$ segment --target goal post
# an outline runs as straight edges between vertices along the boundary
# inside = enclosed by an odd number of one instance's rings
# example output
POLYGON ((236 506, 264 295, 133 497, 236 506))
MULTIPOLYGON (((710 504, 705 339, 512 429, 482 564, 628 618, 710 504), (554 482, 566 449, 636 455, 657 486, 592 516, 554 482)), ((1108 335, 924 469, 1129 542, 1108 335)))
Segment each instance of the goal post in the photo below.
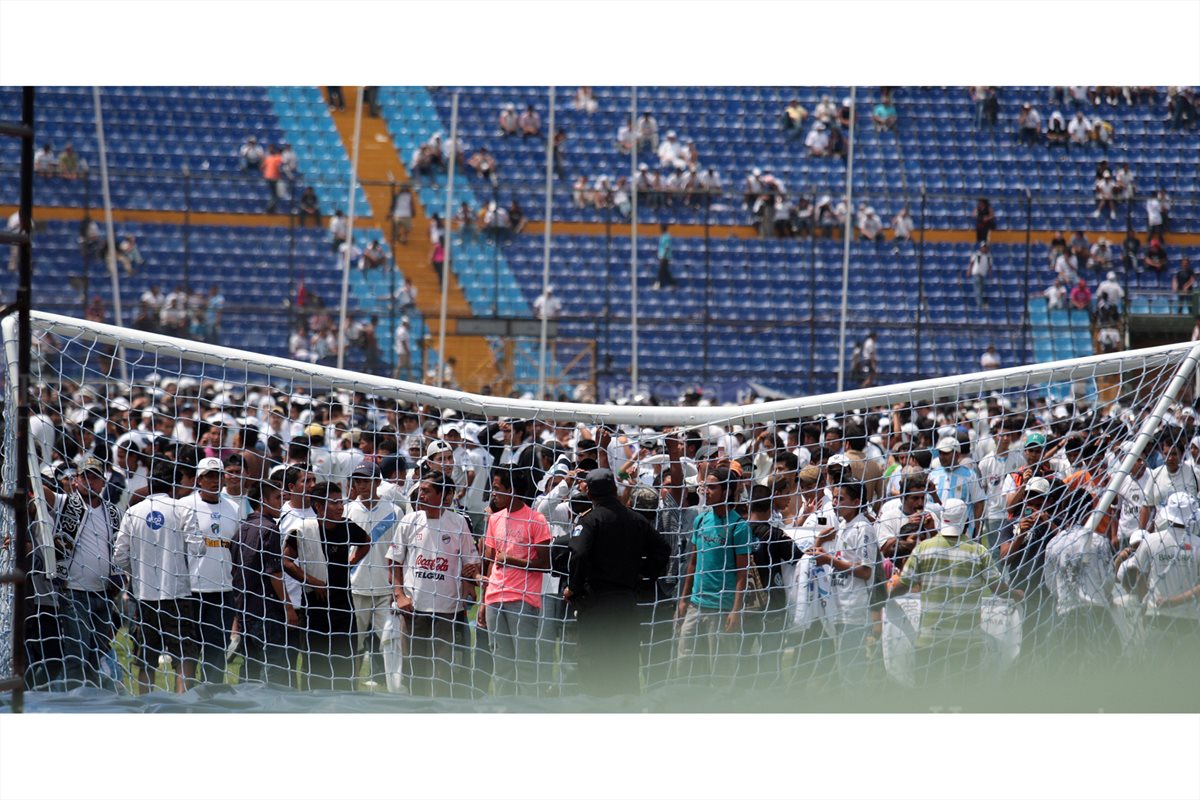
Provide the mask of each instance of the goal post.
MULTIPOLYGON (((1192 342, 783 400, 724 407, 699 400, 663 405, 586 404, 484 396, 34 311, 30 453, 17 454, 11 419, 17 385, 15 320, 2 321, 5 364, 4 488, 12 492, 15 458, 29 458, 34 479, 34 597, 19 620, 8 588, 0 587, 0 671, 10 677, 14 626, 28 632, 28 686, 39 691, 91 684, 130 693, 210 682, 470 697, 513 694, 554 697, 588 690, 587 596, 563 599, 568 583, 604 594, 578 574, 588 469, 608 467, 620 501, 654 524, 657 549, 629 594, 638 690, 679 683, 770 688, 874 686, 889 690, 1025 668, 1051 657, 1142 664, 1164 636, 1178 650, 1166 588, 1140 560, 1178 527, 1194 536, 1200 440, 1192 393, 1200 346, 1192 342)), ((5 508, 0 571, 17 565, 10 509, 5 508)))

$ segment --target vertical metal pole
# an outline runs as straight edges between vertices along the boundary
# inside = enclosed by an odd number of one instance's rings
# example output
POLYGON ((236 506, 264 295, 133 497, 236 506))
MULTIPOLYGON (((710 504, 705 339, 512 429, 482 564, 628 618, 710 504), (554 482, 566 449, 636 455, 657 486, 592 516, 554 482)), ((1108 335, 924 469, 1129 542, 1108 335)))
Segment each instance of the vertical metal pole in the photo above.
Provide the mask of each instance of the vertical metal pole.
POLYGON ((853 180, 852 176, 855 138, 856 104, 856 87, 851 86, 851 103, 850 126, 845 186, 845 195, 846 215, 843 232, 843 252, 841 306, 837 356, 838 372, 837 388, 839 392, 844 391, 845 367, 845 343, 848 302, 848 289, 849 263, 852 231, 853 203, 852 190, 853 180))
MULTIPOLYGON (((1025 265, 1022 292, 1022 296, 1028 297, 1032 266, 1032 196, 1030 190, 1026 187, 1026 225, 1025 248, 1025 265)), ((1032 362, 1032 332, 1031 318, 1029 312, 1029 302, 1027 298, 1023 312, 1023 345, 1026 364, 1032 362)))
POLYGON ((922 336, 926 322, 925 308, 926 304, 924 289, 924 263, 926 224, 927 194, 925 186, 922 182, 921 189, 921 195, 919 245, 917 257, 918 299, 916 313, 916 350, 915 361, 917 377, 923 377, 922 366, 922 336))
MULTIPOLYGON (((398 270, 397 251, 397 226, 394 216, 391 220, 390 237, 390 244, 392 256, 392 262, 389 277, 389 331, 392 356, 391 363, 394 377, 402 377, 395 373, 398 368, 398 355, 395 349, 395 331, 397 326, 396 311, 396 282, 398 270)), ((390 191, 391 197, 389 209, 394 209, 397 196, 397 189, 396 184, 393 179, 390 184, 390 191)))
POLYGON ((638 153, 640 148, 636 131, 637 115, 637 86, 631 88, 631 125, 633 129, 634 146, 631 152, 631 230, 630 234, 631 252, 630 273, 631 311, 630 324, 631 328, 631 367, 630 374, 632 387, 631 394, 637 394, 639 381, 638 364, 638 285, 637 260, 638 208, 637 165, 638 153))
MULTIPOLYGON (((612 284, 612 217, 613 209, 610 200, 605 209, 605 286, 603 324, 603 351, 606 359, 611 362, 611 306, 612 284)), ((607 375, 607 363, 602 368, 607 375)), ((599 403, 599 393, 595 397, 599 403)))
POLYGON ((553 156, 555 127, 555 86, 550 86, 549 91, 549 108, 545 168, 545 200, 542 293, 543 302, 541 318, 539 356, 538 399, 544 399, 546 395, 547 341, 548 331, 548 318, 545 307, 550 278, 550 262, 552 227, 553 156))
MULTIPOLYGON (((93 89, 94 108, 101 172, 101 184, 106 224, 107 264, 111 283, 114 321, 117 326, 123 326, 123 321, 120 286, 115 253, 115 238, 112 219, 112 206, 107 164, 107 154, 102 113, 102 106, 100 88, 96 85, 93 89)), ((127 365, 123 356, 123 347, 114 347, 114 357, 118 364, 122 381, 126 381, 128 377, 127 365)))
POLYGON ((441 280, 441 292, 439 316, 438 351, 438 371, 436 385, 440 388, 444 387, 445 371, 445 347, 447 316, 449 275, 451 269, 452 229, 451 222, 453 215, 453 188, 457 155, 457 143, 459 92, 453 94, 450 139, 450 152, 443 234, 444 258, 441 280))
POLYGON ((348 230, 345 255, 341 257, 342 281, 339 319, 337 359, 337 369, 343 369, 346 343, 345 336, 346 328, 351 254, 353 250, 355 239, 355 210, 358 162, 359 158, 363 104, 363 86, 358 86, 352 152, 352 159, 349 182, 348 214, 347 219, 348 230))
POLYGON ((807 391, 813 392, 813 377, 815 373, 815 352, 817 347, 816 324, 816 299, 818 291, 817 248, 816 244, 818 227, 817 205, 818 193, 814 190, 812 203, 813 215, 810 228, 810 261, 811 283, 809 295, 809 367, 808 371, 809 379, 809 385, 807 391))
POLYGON ((712 292, 710 224, 711 193, 706 189, 705 198, 704 236, 705 270, 705 283, 703 329, 703 345, 701 378, 703 383, 707 384, 709 377, 709 348, 712 292))
POLYGON ((185 165, 182 172, 184 180, 184 205, 183 246, 183 278, 185 289, 190 292, 190 242, 191 214, 191 172, 185 165))
MULTIPOLYGON (((95 123, 97 132, 101 173, 101 183, 106 227, 107 263, 112 286, 115 325, 123 326, 119 281, 115 253, 115 237, 112 218, 112 207, 109 180, 100 88, 95 86, 93 92, 95 123)), ((122 359, 122 370, 124 378, 124 368, 122 359)))
MULTIPOLYGON (((16 296, 18 333, 16 408, 16 481, 13 504, 15 533, 13 571, 19 578, 14 585, 12 651, 13 677, 23 680, 26 668, 24 629, 29 588, 23 564, 30 547, 30 529, 27 499, 30 491, 29 426, 29 383, 32 344, 30 311, 32 288, 31 244, 27 241, 18 246, 19 276, 16 296)), ((32 134, 21 140, 21 178, 19 208, 20 232, 28 236, 32 233, 32 200, 34 151, 32 134)), ((34 106, 35 91, 33 87, 24 87, 22 99, 22 125, 31 132, 35 123, 34 106)), ((15 713, 23 712, 23 682, 12 691, 12 706, 15 713)))
MULTIPOLYGON (((81 254, 83 294, 80 317, 85 319, 90 293, 90 264, 89 257, 85 254, 81 254)), ((85 219, 90 217, 90 173, 85 169, 83 173, 84 187, 84 205, 83 210, 85 219)))
POLYGON ((298 223, 295 215, 289 215, 289 239, 288 262, 288 307, 289 311, 287 320, 289 340, 291 333, 291 329, 295 321, 300 318, 302 310, 295 306, 297 291, 295 275, 296 228, 298 223))

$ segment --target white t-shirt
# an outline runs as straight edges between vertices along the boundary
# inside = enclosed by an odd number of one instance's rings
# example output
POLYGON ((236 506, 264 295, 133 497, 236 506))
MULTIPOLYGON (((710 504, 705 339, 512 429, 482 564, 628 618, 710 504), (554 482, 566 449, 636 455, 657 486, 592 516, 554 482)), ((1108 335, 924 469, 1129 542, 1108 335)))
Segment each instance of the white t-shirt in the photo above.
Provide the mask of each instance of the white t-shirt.
POLYGON ((1150 507, 1156 507, 1163 506, 1171 494, 1178 492, 1185 492, 1193 496, 1197 495, 1197 477, 1195 471, 1187 465, 1181 463, 1178 469, 1173 475, 1168 472, 1167 465, 1163 464, 1153 469, 1150 474, 1150 479, 1146 489, 1143 505, 1150 507))
POLYGON ((371 540, 371 546, 365 559, 351 569, 350 587, 353 594, 369 596, 387 596, 391 594, 391 584, 386 554, 394 538, 396 526, 403 515, 401 510, 391 502, 384 500, 377 501, 370 509, 359 499, 346 504, 345 516, 365 531, 371 540))
MULTIPOLYGON (((1134 568, 1147 579, 1147 597, 1157 603, 1163 600, 1191 589, 1200 581, 1200 561, 1196 558, 1200 548, 1200 537, 1171 526, 1164 530, 1148 532, 1130 560, 1134 568)), ((1148 614, 1152 616, 1164 616, 1188 619, 1200 619, 1200 603, 1192 602, 1170 608, 1158 608, 1148 614)))
MULTIPOLYGON (((289 503, 285 503, 281 509, 281 513, 278 524, 281 535, 281 542, 285 540, 288 534, 300 528, 306 520, 316 519, 316 513, 310 508, 293 508, 289 503)), ((299 608, 304 606, 303 585, 284 570, 283 575, 285 589, 288 595, 289 601, 293 606, 299 608)))
POLYGON ((1085 526, 1076 526, 1057 534, 1046 547, 1044 559, 1044 581, 1055 597, 1057 614, 1061 616, 1081 608, 1090 607, 1108 608, 1111 600, 1115 574, 1112 564, 1113 553, 1107 537, 1087 530, 1085 526))
POLYGON ((131 575, 130 593, 139 600, 148 601, 187 598, 192 594, 187 552, 187 537, 197 529, 194 512, 166 494, 154 494, 129 509, 123 517, 114 548, 113 563, 116 568, 127 572, 131 575))
POLYGON ((1162 208, 1159 200, 1155 197, 1150 197, 1146 203, 1146 209, 1149 226, 1162 225, 1162 208))
MULTIPOLYGON (((76 534, 73 552, 67 566, 67 586, 71 589, 94 592, 104 590, 111 571, 111 548, 112 534, 109 529, 109 517, 102 502, 93 508, 84 503, 85 511, 76 534)), ((56 494, 53 511, 55 518, 60 514, 69 496, 65 494, 56 494)))
POLYGON ((1146 469, 1140 477, 1135 479, 1132 475, 1127 476, 1117 497, 1117 502, 1119 507, 1118 526, 1118 533, 1119 541, 1122 547, 1126 546, 1135 531, 1140 527, 1139 518, 1141 509, 1145 504, 1145 494, 1150 478, 1150 472, 1146 469))
POLYGON ((1007 512, 1007 503, 1004 487, 1006 479, 1013 473, 1022 471, 1027 464, 1022 452, 1011 448, 1002 455, 992 454, 981 459, 978 465, 984 497, 984 518, 992 520, 1005 519, 1007 512))
POLYGON ((437 519, 429 519, 425 511, 415 511, 403 516, 396 528, 393 541, 386 554, 387 560, 403 564, 405 593, 412 599, 414 609, 419 612, 448 614, 457 612, 461 606, 461 579, 463 567, 468 564, 480 564, 481 560, 465 518, 454 512, 443 512, 437 519))
POLYGON ((905 238, 909 237, 914 229, 914 224, 910 215, 897 215, 893 221, 893 229, 895 237, 900 238, 905 238))
MULTIPOLYGON (((873 580, 858 578, 849 571, 834 571, 832 577, 834 604, 834 623, 866 624, 869 619, 870 590, 873 580)), ((860 514, 837 531, 829 549, 840 558, 866 565, 873 569, 878 559, 878 543, 874 525, 864 515, 860 514)))
POLYGON ((206 503, 197 491, 178 500, 179 507, 192 510, 197 528, 191 532, 188 538, 189 570, 192 592, 224 592, 233 590, 230 544, 237 533, 242 516, 239 504, 223 496, 215 503, 206 503))
POLYGON ((971 255, 970 264, 970 273, 972 277, 979 276, 985 277, 989 274, 992 264, 992 258, 990 254, 980 253, 976 253, 971 255))

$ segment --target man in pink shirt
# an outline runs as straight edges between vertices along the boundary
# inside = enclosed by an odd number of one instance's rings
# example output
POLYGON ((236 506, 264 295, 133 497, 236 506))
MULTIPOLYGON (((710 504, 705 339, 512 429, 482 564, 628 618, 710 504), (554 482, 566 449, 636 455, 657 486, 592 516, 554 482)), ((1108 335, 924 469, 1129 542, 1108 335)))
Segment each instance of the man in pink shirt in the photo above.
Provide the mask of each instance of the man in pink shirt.
POLYGON ((492 643, 494 662, 493 684, 496 695, 530 694, 536 691, 537 635, 540 617, 543 574, 550 566, 549 546, 552 536, 546 519, 525 502, 532 492, 524 475, 501 467, 493 472, 492 490, 494 511, 488 522, 483 558, 488 580, 479 622, 488 629, 492 643))

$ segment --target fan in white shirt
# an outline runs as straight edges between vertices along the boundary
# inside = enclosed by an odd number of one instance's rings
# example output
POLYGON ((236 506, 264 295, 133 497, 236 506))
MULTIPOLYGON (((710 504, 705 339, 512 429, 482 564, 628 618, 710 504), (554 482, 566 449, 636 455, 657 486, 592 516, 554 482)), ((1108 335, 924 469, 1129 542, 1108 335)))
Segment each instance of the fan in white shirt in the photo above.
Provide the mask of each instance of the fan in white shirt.
MULTIPOLYGON (((1165 462, 1151 471, 1139 519, 1139 528, 1150 530, 1152 521, 1171 495, 1181 492, 1194 497, 1198 494, 1198 482, 1195 470, 1183 462, 1184 444, 1180 436, 1168 434, 1161 446, 1165 462)), ((1166 525, 1164 518, 1155 519, 1155 526, 1160 528, 1166 525)))
POLYGON ((1163 508, 1164 526, 1160 531, 1147 532, 1127 563, 1130 581, 1144 586, 1147 603, 1147 616, 1200 622, 1200 537, 1193 533, 1197 519, 1197 502, 1193 495, 1179 492, 1169 496, 1163 508))

